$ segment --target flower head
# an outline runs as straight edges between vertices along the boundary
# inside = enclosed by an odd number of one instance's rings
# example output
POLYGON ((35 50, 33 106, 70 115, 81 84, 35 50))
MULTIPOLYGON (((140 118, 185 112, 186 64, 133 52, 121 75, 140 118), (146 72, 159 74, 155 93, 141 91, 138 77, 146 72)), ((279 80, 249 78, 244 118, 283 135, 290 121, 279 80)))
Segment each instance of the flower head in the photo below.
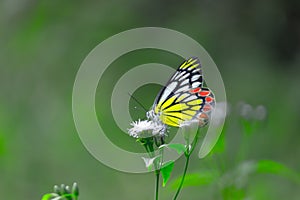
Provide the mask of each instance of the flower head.
POLYGON ((258 120, 262 120, 266 119, 267 114, 267 110, 265 106, 261 105, 260 105, 256 107, 254 111, 255 112, 254 114, 254 118, 258 120))
POLYGON ((166 127, 164 124, 156 122, 154 122, 150 120, 142 120, 144 121, 139 120, 137 121, 131 122, 131 124, 132 128, 128 129, 129 135, 135 138, 144 138, 159 135, 163 136, 166 132, 166 127))
POLYGON ((265 119, 267 115, 267 111, 266 107, 262 105, 258 105, 256 108, 248 104, 242 102, 238 104, 239 111, 240 116, 247 120, 263 120, 265 119))

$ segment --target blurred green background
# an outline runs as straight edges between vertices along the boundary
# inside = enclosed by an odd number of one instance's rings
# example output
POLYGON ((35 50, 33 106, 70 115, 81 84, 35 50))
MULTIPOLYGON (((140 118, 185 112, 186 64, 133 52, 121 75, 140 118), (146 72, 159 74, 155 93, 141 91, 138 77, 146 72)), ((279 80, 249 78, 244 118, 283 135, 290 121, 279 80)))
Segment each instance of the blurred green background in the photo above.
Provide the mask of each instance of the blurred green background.
MULTIPOLYGON (((186 34, 198 41, 209 53, 219 68, 225 84, 228 100, 231 106, 231 114, 226 123, 227 130, 225 135, 227 151, 218 157, 229 169, 234 168, 233 160, 241 145, 248 146, 248 151, 242 160, 271 160, 282 163, 289 168, 299 174, 300 168, 299 127, 300 73, 300 4, 298 0, 285 1, 281 0, 251 1, 232 0, 176 1, 139 0, 123 1, 74 1, 0 0, 0 7, 0 195, 0 199, 40 199, 43 194, 51 191, 54 184, 78 182, 80 189, 80 199, 153 199, 154 189, 154 174, 127 174, 116 171, 105 166, 93 158, 84 147, 78 136, 73 122, 71 104, 73 82, 80 65, 84 58, 98 43, 115 34, 128 29, 146 26, 155 26, 173 29, 186 34), (243 143, 239 118, 236 114, 236 106, 241 100, 254 106, 263 105, 268 109, 268 116, 259 129, 243 143)), ((141 150, 135 142, 115 126, 108 109, 112 85, 122 73, 139 64, 154 62, 166 64, 176 68, 182 60, 178 56, 165 52, 154 50, 142 50, 123 56, 112 64, 105 79, 100 81, 97 93, 97 112, 100 120, 112 134, 109 139, 123 148, 141 150)), ((249 177, 247 191, 248 199, 299 199, 300 193, 299 183, 273 173, 259 174, 249 177)), ((219 190, 216 183, 187 187, 181 194, 181 199, 223 199, 218 194, 219 190)), ((200 160, 194 155, 189 172, 199 172, 213 169, 211 157, 200 160)), ((156 86, 152 86, 150 93, 139 89, 136 95, 149 107, 160 89, 156 86)), ((161 199, 170 199, 175 190, 167 186, 161 193, 161 199)), ((179 177, 184 160, 180 159, 175 166, 173 177, 179 177)))

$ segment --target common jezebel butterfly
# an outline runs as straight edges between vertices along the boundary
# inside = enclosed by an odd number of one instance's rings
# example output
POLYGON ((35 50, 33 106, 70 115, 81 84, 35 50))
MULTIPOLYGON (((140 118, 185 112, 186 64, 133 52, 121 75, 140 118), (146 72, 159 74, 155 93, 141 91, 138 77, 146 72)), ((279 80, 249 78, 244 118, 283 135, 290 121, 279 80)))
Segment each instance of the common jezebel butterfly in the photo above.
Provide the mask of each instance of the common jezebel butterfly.
POLYGON ((213 108, 215 104, 215 100, 214 96, 212 92, 209 88, 203 86, 204 81, 202 73, 201 65, 199 59, 195 57, 191 57, 183 62, 178 68, 177 70, 158 94, 151 109, 147 114, 148 118, 161 121, 163 124, 171 126, 178 127, 184 122, 192 120, 200 120, 199 123, 203 120, 208 120, 209 114, 213 108))

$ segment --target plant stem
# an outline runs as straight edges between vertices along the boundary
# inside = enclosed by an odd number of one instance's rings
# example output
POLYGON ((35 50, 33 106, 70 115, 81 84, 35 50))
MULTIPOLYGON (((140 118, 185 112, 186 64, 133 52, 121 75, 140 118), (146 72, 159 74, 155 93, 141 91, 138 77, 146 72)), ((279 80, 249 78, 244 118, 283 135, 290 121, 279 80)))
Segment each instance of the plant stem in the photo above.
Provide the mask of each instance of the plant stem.
POLYGON ((190 150, 189 147, 188 143, 187 146, 185 154, 186 160, 184 170, 180 184, 174 197, 173 200, 176 200, 180 192, 183 185, 186 174, 188 168, 190 157, 196 146, 199 138, 200 129, 198 129, 194 140, 192 143, 190 150))
POLYGON ((161 157, 157 160, 154 161, 155 172, 156 176, 156 189, 155 192, 156 190, 155 194, 156 193, 155 197, 157 197, 154 199, 158 200, 159 196, 159 187, 160 171, 161 165, 163 158, 163 149, 161 149, 160 151, 159 149, 159 154, 161 157))
POLYGON ((160 174, 160 170, 155 170, 156 176, 156 187, 155 194, 156 192, 155 197, 155 199, 158 200, 159 196, 159 182, 160 174))
POLYGON ((186 173, 188 168, 190 155, 187 154, 186 157, 186 161, 184 171, 182 177, 181 182, 173 199, 174 200, 176 200, 180 192, 183 185, 186 173))
MULTIPOLYGON (((159 198, 159 187, 160 171, 160 165, 161 167, 160 161, 154 160, 154 163, 153 163, 155 171, 156 178, 155 195, 155 200, 158 200, 159 198)), ((146 150, 151 158, 154 158, 155 156, 153 145, 153 143, 149 144, 149 143, 145 145, 146 150)), ((159 152, 162 156, 162 151, 160 151, 159 152)))

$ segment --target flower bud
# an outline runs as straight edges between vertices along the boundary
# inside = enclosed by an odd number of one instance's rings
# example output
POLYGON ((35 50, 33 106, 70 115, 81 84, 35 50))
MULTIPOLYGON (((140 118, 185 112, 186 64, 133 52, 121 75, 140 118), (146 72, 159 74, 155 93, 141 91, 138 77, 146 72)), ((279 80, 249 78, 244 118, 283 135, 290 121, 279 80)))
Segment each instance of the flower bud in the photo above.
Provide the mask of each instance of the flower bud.
POLYGON ((62 189, 64 189, 64 194, 70 194, 71 192, 70 187, 68 186, 66 186, 62 189))
POLYGON ((59 194, 57 195, 61 195, 61 190, 59 186, 55 185, 54 186, 54 193, 59 194))
POLYGON ((79 196, 79 191, 78 184, 75 182, 74 181, 72 189, 72 193, 76 196, 79 196))

